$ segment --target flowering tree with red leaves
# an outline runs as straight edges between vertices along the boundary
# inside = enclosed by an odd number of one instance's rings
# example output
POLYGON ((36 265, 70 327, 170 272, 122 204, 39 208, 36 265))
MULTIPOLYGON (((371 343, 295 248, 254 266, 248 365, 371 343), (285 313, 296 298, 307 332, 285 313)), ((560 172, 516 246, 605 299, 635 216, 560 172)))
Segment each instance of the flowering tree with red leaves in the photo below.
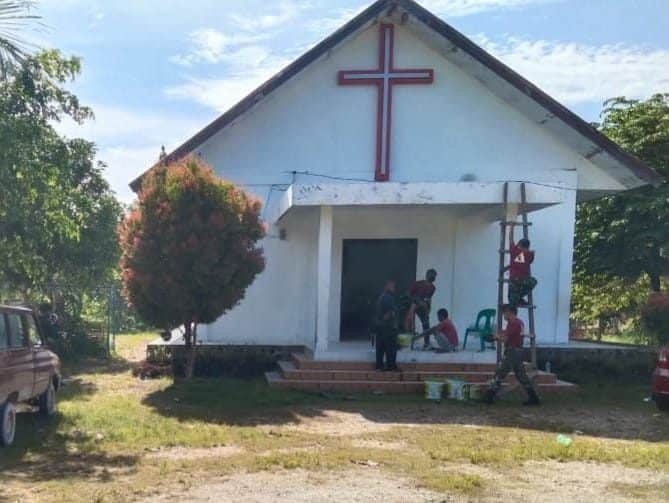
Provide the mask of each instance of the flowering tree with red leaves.
POLYGON ((167 330, 183 326, 186 349, 186 378, 192 378, 197 340, 197 324, 212 322, 236 305, 243 297, 247 288, 264 268, 263 250, 257 244, 264 237, 265 231, 260 215, 261 203, 237 187, 216 177, 212 169, 192 156, 166 166, 155 166, 143 179, 138 201, 120 225, 119 238, 122 254, 120 262, 125 297, 144 321, 167 330))

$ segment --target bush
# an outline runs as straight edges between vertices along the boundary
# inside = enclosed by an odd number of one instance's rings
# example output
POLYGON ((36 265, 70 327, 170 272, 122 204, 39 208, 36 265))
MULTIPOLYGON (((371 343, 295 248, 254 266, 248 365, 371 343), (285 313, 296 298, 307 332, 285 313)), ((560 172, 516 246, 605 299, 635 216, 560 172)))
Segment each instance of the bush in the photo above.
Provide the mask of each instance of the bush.
MULTIPOLYGON (((198 348, 195 359, 194 370, 194 376, 208 378, 218 378, 222 377, 248 379, 262 376, 264 372, 272 370, 276 367, 276 356, 269 352, 250 350, 232 350, 221 348, 198 348)), ((185 351, 175 351, 172 358, 174 375, 182 378, 185 374, 185 351)))
POLYGON ((641 309, 641 317, 643 326, 654 338, 653 342, 658 345, 663 345, 669 343, 669 293, 663 292, 661 293, 652 293, 641 309))

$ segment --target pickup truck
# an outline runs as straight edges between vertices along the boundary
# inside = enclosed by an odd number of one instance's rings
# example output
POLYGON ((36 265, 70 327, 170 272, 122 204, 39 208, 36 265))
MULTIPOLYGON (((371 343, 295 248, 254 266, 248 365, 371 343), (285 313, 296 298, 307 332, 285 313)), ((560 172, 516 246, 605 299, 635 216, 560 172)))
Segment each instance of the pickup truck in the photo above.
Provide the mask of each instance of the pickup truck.
POLYGON ((0 305, 0 446, 7 446, 13 443, 16 430, 16 408, 21 401, 39 406, 40 413, 48 418, 56 414, 56 392, 61 385, 60 364, 59 358, 52 352, 46 348, 38 321, 33 311, 27 308, 0 305))

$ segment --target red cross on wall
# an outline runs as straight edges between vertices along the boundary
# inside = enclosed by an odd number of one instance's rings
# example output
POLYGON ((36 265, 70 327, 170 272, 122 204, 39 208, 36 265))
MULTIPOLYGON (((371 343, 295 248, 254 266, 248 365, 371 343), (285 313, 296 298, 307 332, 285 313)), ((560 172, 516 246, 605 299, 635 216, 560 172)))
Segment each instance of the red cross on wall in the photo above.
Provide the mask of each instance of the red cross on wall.
POLYGON ((377 116, 375 181, 388 181, 390 174, 390 146, 392 114, 392 90, 394 85, 405 84, 432 84, 434 79, 434 73, 432 69, 395 69, 393 62, 394 26, 390 24, 379 24, 379 59, 378 68, 370 70, 343 70, 338 72, 338 85, 375 85, 377 89, 377 116))

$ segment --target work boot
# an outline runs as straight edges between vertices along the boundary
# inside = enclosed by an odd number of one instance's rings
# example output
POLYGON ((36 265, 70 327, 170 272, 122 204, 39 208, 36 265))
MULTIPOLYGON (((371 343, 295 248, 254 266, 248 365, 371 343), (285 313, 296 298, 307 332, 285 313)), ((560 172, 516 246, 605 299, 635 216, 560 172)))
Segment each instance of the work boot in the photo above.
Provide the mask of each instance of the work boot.
POLYGON ((493 404, 496 396, 496 392, 493 388, 489 388, 485 393, 482 398, 482 402, 488 404, 493 404))
POLYGON ((528 395, 528 399, 524 402, 523 403, 524 406, 537 406, 541 404, 541 401, 539 397, 534 389, 528 389, 527 391, 528 395))

